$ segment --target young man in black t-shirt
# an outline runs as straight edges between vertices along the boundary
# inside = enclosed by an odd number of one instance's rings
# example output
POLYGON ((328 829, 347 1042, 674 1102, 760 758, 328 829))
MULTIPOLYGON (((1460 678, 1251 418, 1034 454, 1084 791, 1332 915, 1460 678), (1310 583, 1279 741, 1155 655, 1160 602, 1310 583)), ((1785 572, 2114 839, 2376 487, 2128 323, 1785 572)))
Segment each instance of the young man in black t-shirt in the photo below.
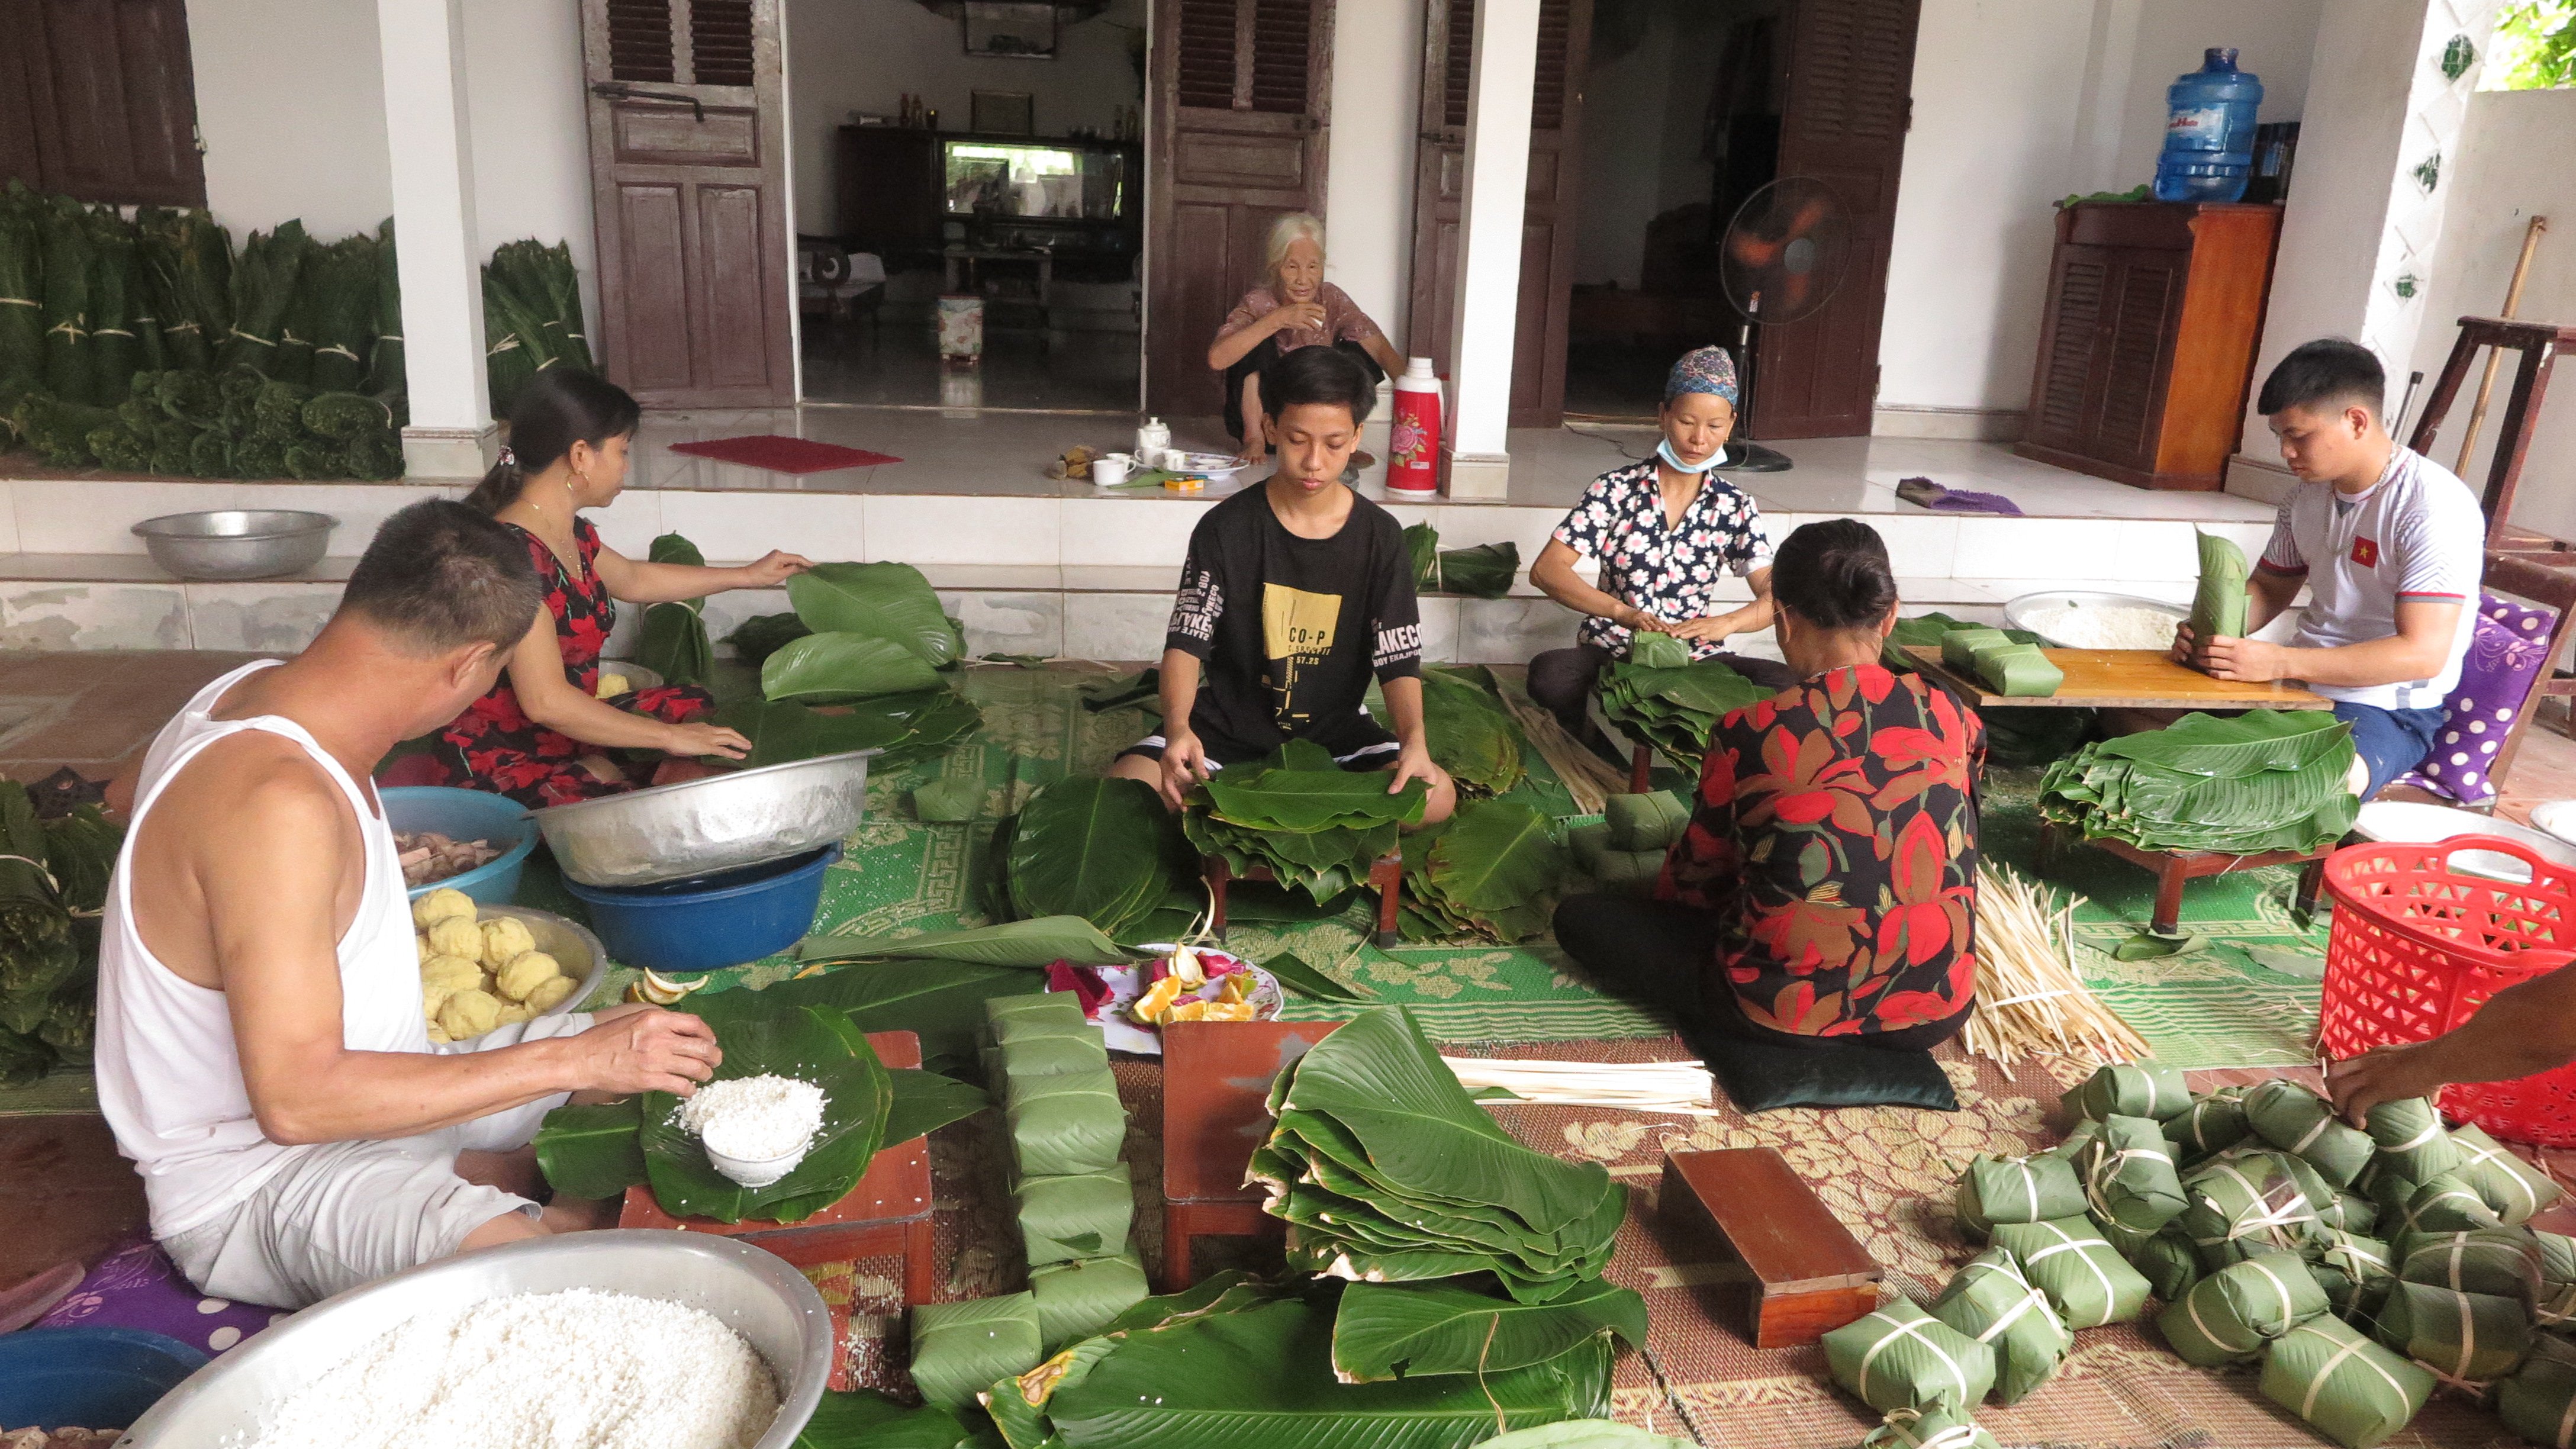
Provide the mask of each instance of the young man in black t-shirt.
POLYGON ((1424 823, 1446 819, 1455 804, 1454 786, 1427 751, 1420 676, 1420 626, 1409 554, 1395 518, 1339 482, 1374 400, 1374 387, 1356 363, 1333 348, 1307 348, 1291 353, 1265 374, 1261 391, 1271 407, 1264 424, 1279 468, 1269 479, 1210 508, 1193 533, 1160 668, 1165 728, 1122 753, 1109 773, 1153 784, 1176 809, 1192 785, 1220 767, 1260 759, 1293 738, 1321 744, 1348 769, 1391 769, 1390 794, 1417 778, 1430 785, 1424 823), (1372 673, 1380 682, 1392 721, 1382 724, 1362 702, 1372 673))

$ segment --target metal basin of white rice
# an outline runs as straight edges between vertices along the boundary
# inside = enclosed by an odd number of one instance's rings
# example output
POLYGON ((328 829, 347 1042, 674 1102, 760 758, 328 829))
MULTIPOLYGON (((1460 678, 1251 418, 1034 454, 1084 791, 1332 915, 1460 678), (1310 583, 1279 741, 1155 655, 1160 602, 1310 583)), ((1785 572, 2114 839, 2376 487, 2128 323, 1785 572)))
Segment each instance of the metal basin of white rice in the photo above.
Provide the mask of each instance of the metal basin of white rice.
POLYGON ((2170 650, 2175 627, 2190 617, 2188 607, 2144 596, 2096 591, 2045 591, 2021 595, 2003 606, 2007 625, 2041 635, 2050 647, 2084 649, 2170 650))

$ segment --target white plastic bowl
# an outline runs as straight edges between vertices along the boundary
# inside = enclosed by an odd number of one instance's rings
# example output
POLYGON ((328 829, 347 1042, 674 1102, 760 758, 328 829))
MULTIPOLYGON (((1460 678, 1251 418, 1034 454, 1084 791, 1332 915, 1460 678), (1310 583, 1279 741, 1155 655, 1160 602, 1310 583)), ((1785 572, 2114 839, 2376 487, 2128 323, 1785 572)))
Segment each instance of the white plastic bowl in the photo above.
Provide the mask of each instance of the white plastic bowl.
POLYGON ((743 1187, 757 1189, 774 1184, 796 1168, 809 1151, 812 1139, 810 1135, 791 1152, 767 1159, 738 1158, 722 1152, 701 1140, 701 1144, 710 1162, 721 1174, 743 1187))

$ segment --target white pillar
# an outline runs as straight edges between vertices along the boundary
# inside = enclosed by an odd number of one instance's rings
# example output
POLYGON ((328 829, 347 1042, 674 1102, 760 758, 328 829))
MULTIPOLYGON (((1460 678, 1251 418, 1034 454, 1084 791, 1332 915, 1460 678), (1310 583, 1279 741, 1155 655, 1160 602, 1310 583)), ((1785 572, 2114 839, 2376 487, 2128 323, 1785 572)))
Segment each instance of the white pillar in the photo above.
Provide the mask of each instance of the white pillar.
POLYGON ((426 479, 480 476, 498 451, 485 373, 485 340, 464 61, 462 0, 376 0, 401 294, 410 425, 403 431, 407 476, 426 479))
POLYGON ((1470 102, 1451 355, 1454 416, 1448 446, 1450 497, 1499 500, 1508 493, 1507 433, 1511 394, 1540 0, 1477 0, 1470 102))

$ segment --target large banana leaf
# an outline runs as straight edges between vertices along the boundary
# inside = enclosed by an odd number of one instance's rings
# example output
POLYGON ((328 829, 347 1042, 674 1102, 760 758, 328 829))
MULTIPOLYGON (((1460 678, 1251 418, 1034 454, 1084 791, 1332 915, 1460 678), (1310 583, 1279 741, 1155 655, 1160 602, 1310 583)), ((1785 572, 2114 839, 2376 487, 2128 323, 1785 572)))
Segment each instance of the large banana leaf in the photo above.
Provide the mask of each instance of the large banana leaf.
POLYGON ((1437 560, 1439 591, 1464 596, 1491 599, 1505 597, 1519 570, 1519 557, 1516 543, 1505 541, 1439 552, 1437 560))
POLYGON ((2233 540, 2205 531, 2196 531, 2200 571, 2189 623, 2197 640, 2204 642, 2216 637, 2240 637, 2244 633, 2248 608, 2247 583, 2249 568, 2245 553, 2233 540))
POLYGON ((1518 727, 1491 691, 1490 684, 1476 678, 1483 672, 1426 665, 1421 672, 1427 741, 1435 761, 1465 789, 1486 794, 1501 794, 1515 787, 1524 776, 1522 742, 1518 727))
POLYGON ((1551 1233, 1597 1211, 1614 1186, 1600 1164, 1574 1164, 1537 1153, 1503 1131, 1477 1106, 1402 1007, 1369 1011, 1323 1039, 1299 1060, 1282 1101, 1283 1108, 1330 1117, 1357 1140, 1379 1182, 1410 1196, 1489 1204, 1511 1212, 1536 1233, 1551 1233))
POLYGON ((822 564, 789 579, 787 589, 797 617, 817 633, 844 632, 872 636, 894 642, 933 667, 946 666, 963 655, 963 640, 921 572, 909 565, 893 562, 822 564))
POLYGON ((1333 1368, 1345 1382, 1367 1382, 1414 1375, 1488 1374, 1548 1361, 1591 1339, 1614 1333, 1643 1348, 1648 1326, 1645 1302, 1637 1293, 1596 1280, 1551 1304, 1527 1305, 1445 1283, 1400 1286, 1357 1283, 1346 1290, 1333 1329, 1333 1368))
POLYGON ((1406 837, 1404 893, 1420 912, 1448 927, 1440 934, 1454 934, 1458 928, 1507 940, 1524 940, 1547 929, 1555 896, 1569 869, 1569 855, 1551 836, 1548 821, 1529 806, 1510 800, 1463 801, 1450 821, 1406 837))
POLYGON ((2295 770, 2308 767, 2349 742, 2349 727, 2327 711, 2252 710, 2232 718, 2194 712, 2167 728, 2112 738, 2100 746, 2101 755, 2148 763, 2179 772, 2211 776, 2242 775, 2258 770, 2295 770))
POLYGON ((1008 867, 1010 897, 1022 917, 1069 915, 1085 918, 1114 939, 1126 933, 1164 900, 1183 877, 1179 826, 1150 786, 1129 779, 1066 779, 1040 789, 1021 810, 1012 841, 1008 867))
POLYGON ((1334 762, 1329 752, 1310 741, 1296 740, 1268 759, 1222 769, 1200 787, 1211 808, 1229 821, 1252 828, 1304 832, 1337 827, 1366 827, 1386 823, 1408 825, 1420 821, 1427 788, 1419 781, 1409 782, 1403 792, 1390 793, 1385 775, 1375 771, 1347 771, 1334 762))
POLYGON ((1078 1378, 1068 1372, 1044 1408, 1064 1449, 1464 1449, 1505 1430, 1606 1414, 1611 1354, 1597 1339, 1540 1365, 1486 1376, 1435 1376, 1353 1386, 1335 1381, 1331 1357, 1332 1315, 1328 1308, 1287 1300, 1256 1304, 1231 1313, 1208 1313, 1114 1340, 1078 1378))
POLYGON ((965 1449, 971 1439, 956 1415, 939 1405, 902 1406, 874 1389, 862 1389, 847 1392, 825 1391, 814 1412, 792 1444, 791 1449, 965 1449))
POLYGON ((1027 994, 1031 977, 1022 969, 956 961, 894 960, 854 964, 774 984, 757 994, 773 1007, 819 1007, 842 1013, 859 1031, 912 1030, 919 1034, 925 1067, 935 1071, 971 1070, 975 1065, 987 998, 1027 994))
POLYGON ((548 1183, 560 1194, 585 1200, 621 1197, 628 1187, 647 1181, 648 1174, 638 1136, 641 1124, 640 1098, 629 1097, 611 1103, 561 1106, 547 1114, 532 1144, 540 1167, 548 1183))
POLYGON ((1062 959, 1074 964, 1117 964, 1129 958, 1091 922, 1077 915, 1049 915, 984 927, 924 932, 901 937, 815 935, 806 937, 796 949, 801 960, 830 962, 869 961, 897 958, 932 959, 1040 969, 1062 959))
POLYGON ((825 1093, 824 1119, 803 1160, 779 1182, 757 1189, 738 1185, 713 1168, 700 1144, 674 1121, 681 1099, 667 1092, 643 1093, 640 1135, 651 1185, 662 1208, 675 1217, 702 1216, 729 1223, 752 1217, 795 1223, 838 1201, 856 1184, 880 1144, 892 1102, 892 1081, 862 1032, 845 1014, 808 1007, 783 1009, 760 993, 736 990, 691 1005, 714 1028, 725 1058, 715 1073, 718 1081, 773 1073, 814 1083, 825 1093))
MULTIPOLYGON (((649 604, 644 611, 637 653, 638 662, 662 675, 671 684, 702 684, 712 671, 712 649, 702 617, 702 600, 649 604)), ((703 555, 686 537, 674 532, 655 537, 648 551, 649 562, 704 566, 703 555)))
POLYGON ((897 641, 859 633, 819 632, 793 640, 769 655, 761 666, 762 694, 771 701, 795 700, 811 703, 837 703, 937 689, 941 681, 932 665, 897 641))
POLYGON ((752 742, 752 749, 741 765, 754 767, 861 749, 884 750, 884 763, 938 753, 981 724, 980 710, 951 689, 937 688, 909 694, 881 696, 823 712, 793 701, 772 701, 752 694, 723 704, 708 717, 711 722, 733 728, 752 742))
POLYGON ((2343 836, 2356 817, 2358 803, 2345 781, 2353 759, 2348 727, 2326 714, 2255 711, 2233 719, 2194 714, 2174 726, 2085 747, 2050 766, 2042 778, 2039 805, 2045 819, 2080 828, 2088 838, 2116 838, 2147 848, 2249 854, 2280 850, 2308 851, 2343 836))
POLYGON ((1403 532, 1417 594, 1435 592, 1439 585, 1439 565, 1438 532, 1432 524, 1418 523, 1405 528, 1403 532))

